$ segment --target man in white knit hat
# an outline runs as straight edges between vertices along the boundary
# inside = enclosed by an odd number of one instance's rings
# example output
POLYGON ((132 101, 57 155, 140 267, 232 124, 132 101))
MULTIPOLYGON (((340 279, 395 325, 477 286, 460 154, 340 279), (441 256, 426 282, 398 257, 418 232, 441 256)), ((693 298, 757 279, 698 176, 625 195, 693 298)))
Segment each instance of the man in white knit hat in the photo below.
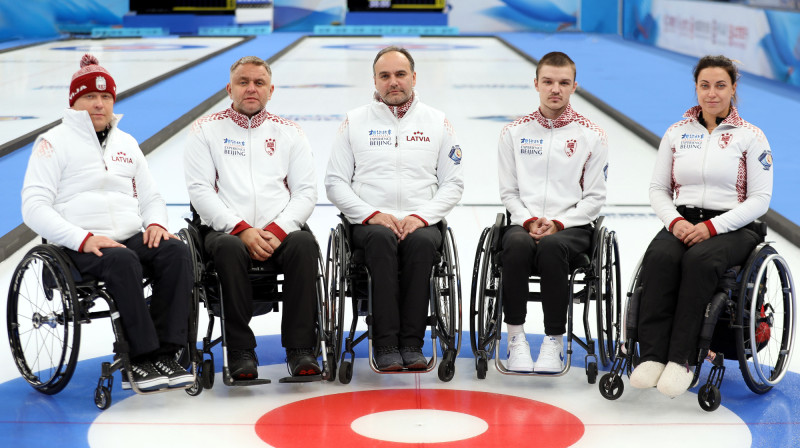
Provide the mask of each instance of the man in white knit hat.
MULTIPOLYGON (((62 246, 81 274, 90 275, 102 281, 118 307, 129 348, 133 381, 141 390, 153 390, 168 387, 182 387, 192 383, 193 377, 176 362, 176 351, 187 344, 189 300, 193 281, 190 256, 186 247, 176 236, 168 232, 166 206, 151 176, 144 156, 133 137, 117 128, 121 116, 112 113, 116 97, 116 84, 108 71, 99 65, 96 58, 87 54, 81 59, 81 69, 72 76, 69 93, 69 106, 61 124, 39 136, 34 144, 22 189, 22 213, 25 224, 51 243, 62 246), (144 266, 152 273, 153 297, 149 310, 144 300, 142 284, 144 266)), ((123 390, 132 387, 125 373, 122 382, 123 390)))

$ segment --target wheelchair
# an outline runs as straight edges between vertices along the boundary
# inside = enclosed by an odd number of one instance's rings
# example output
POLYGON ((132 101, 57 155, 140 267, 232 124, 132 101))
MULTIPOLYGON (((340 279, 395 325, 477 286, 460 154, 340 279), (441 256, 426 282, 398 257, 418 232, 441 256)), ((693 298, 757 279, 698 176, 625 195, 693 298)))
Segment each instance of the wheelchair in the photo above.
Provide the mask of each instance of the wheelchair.
MULTIPOLYGON (((571 273, 568 280, 570 292, 567 325, 566 357, 562 371, 557 373, 516 372, 508 370, 500 357, 501 326, 503 321, 503 287, 501 253, 502 237, 509 214, 498 213, 494 225, 483 230, 480 236, 473 268, 472 284, 470 300, 470 338, 478 379, 486 379, 489 361, 493 356, 496 369, 501 373, 507 375, 542 376, 563 376, 569 371, 573 352, 572 343, 576 343, 585 350, 585 370, 589 384, 595 384, 598 373, 598 359, 605 367, 613 361, 620 338, 621 298, 619 252, 615 232, 609 230, 602 225, 604 217, 600 217, 593 223, 594 229, 589 253, 580 254, 569 262, 571 273), (573 331, 573 306, 576 302, 583 305, 583 324, 585 331, 585 340, 580 339, 573 331), (598 334, 596 341, 592 338, 590 308, 591 302, 595 302, 595 321, 598 334)), ((538 276, 531 276, 528 282, 535 287, 529 291, 528 301, 541 301, 538 276)))
MULTIPOLYGON (((726 355, 736 354, 740 371, 748 388, 756 394, 764 394, 780 382, 789 368, 794 345, 796 300, 793 280, 786 260, 767 242, 761 242, 750 254, 744 265, 729 268, 720 279, 717 290, 707 305, 699 339, 695 370, 691 388, 698 384, 703 361, 709 361, 712 366, 707 379, 698 392, 698 403, 703 410, 710 412, 717 409, 721 402, 720 389, 726 367, 724 363, 726 355)), ((639 362, 637 336, 638 309, 642 288, 640 259, 627 293, 624 344, 620 344, 616 358, 610 372, 603 376, 598 386, 601 394, 606 399, 615 400, 621 396, 624 390, 621 374, 630 375, 639 362)), ((767 234, 763 225, 761 235, 767 234)))
MULTIPOLYGON (((133 380, 130 368, 129 347, 125 337, 120 316, 114 300, 104 287, 104 282, 87 275, 82 276, 61 247, 44 242, 29 250, 14 271, 9 289, 6 315, 9 341, 14 361, 23 378, 36 390, 47 395, 57 394, 67 386, 77 366, 81 337, 81 325, 91 323, 93 319, 110 318, 115 338, 113 362, 102 362, 101 374, 94 392, 94 403, 101 410, 107 409, 112 401, 113 373, 121 369, 127 374, 133 391, 138 394, 146 395, 181 389, 175 388, 147 391, 140 390, 133 380), (92 310, 100 298, 107 304, 108 310, 92 310)), ((190 367, 194 377, 194 384, 182 388, 189 392, 198 384, 198 365, 192 362, 190 367)), ((190 344, 181 350, 183 358, 190 360, 196 358, 190 344)), ((144 288, 146 302, 150 301, 151 288, 145 272, 144 288)), ((196 339, 191 329, 197 325, 189 322, 189 337, 196 339)))
POLYGON ((444 219, 435 225, 442 233, 442 246, 435 259, 430 278, 430 300, 427 324, 430 328, 432 355, 425 370, 404 370, 388 372, 379 370, 373 357, 372 332, 372 279, 364 260, 364 250, 352 248, 352 224, 340 213, 341 223, 330 231, 326 262, 327 285, 334 313, 338 314, 337 321, 342 324, 335 327, 334 343, 335 351, 334 359, 341 359, 338 375, 340 383, 348 384, 352 379, 355 356, 354 348, 366 338, 368 342, 368 352, 369 366, 374 372, 383 374, 426 373, 434 369, 438 360, 437 341, 442 354, 442 360, 439 364, 438 376, 441 381, 448 382, 453 378, 455 371, 455 362, 461 347, 461 299, 460 270, 453 232, 444 219), (343 342, 345 301, 349 296, 352 306, 352 320, 347 338, 343 342), (368 326, 367 330, 356 337, 358 318, 364 316, 368 326))
MULTIPOLYGON (((237 380, 232 377, 227 362, 227 347, 222 289, 219 277, 214 268, 213 260, 209 259, 203 248, 199 215, 192 209, 192 219, 185 219, 188 224, 187 228, 181 230, 178 236, 189 245, 191 255, 195 281, 193 292, 196 302, 204 305, 208 315, 208 324, 198 356, 199 377, 198 386, 186 392, 197 396, 205 389, 213 389, 215 377, 215 360, 212 348, 221 343, 223 359, 222 379, 225 386, 251 386, 271 383, 271 379, 263 378, 237 380), (220 320, 220 336, 214 339, 213 335, 215 316, 220 320)), ((330 311, 330 304, 325 289, 321 256, 318 261, 316 281, 316 309, 317 343, 315 348, 316 356, 322 357, 321 374, 295 377, 290 376, 279 379, 280 383, 306 382, 335 379, 335 366, 334 349, 331 342, 336 316, 330 311)), ((248 276, 253 286, 254 316, 279 311, 279 304, 283 299, 282 285, 283 281, 282 272, 276 268, 255 262, 248 271, 248 276)), ((300 231, 311 231, 305 224, 300 231)))

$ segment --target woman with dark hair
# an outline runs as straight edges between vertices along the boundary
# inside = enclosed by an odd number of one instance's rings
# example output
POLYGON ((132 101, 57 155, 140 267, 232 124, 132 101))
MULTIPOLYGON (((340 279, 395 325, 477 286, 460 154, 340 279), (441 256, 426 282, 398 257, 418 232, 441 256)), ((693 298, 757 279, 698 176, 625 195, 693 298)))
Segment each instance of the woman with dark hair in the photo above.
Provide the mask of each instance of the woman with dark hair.
POLYGON ((741 264, 763 237, 750 228, 752 223, 768 211, 773 186, 772 157, 768 141, 760 129, 741 118, 735 105, 738 71, 733 62, 725 56, 707 56, 700 59, 693 72, 698 105, 688 110, 683 119, 670 127, 661 141, 649 190, 652 208, 664 225, 649 245, 644 255, 641 274, 642 291, 639 311, 638 332, 640 362, 631 375, 631 386, 639 388, 657 387, 662 394, 673 398, 688 390, 693 378, 693 366, 697 361, 698 337, 705 309, 716 288, 720 277, 728 267, 741 264))

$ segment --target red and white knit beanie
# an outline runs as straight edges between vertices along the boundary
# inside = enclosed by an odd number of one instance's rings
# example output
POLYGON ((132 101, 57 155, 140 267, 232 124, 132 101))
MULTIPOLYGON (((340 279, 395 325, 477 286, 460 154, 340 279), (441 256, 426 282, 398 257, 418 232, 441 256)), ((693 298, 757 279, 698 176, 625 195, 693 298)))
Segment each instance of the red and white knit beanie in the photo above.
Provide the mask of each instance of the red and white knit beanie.
POLYGON ((114 80, 106 69, 100 66, 97 58, 90 54, 85 54, 80 61, 81 68, 72 76, 69 95, 69 106, 72 107, 77 99, 83 95, 92 92, 106 92, 110 93, 116 102, 116 85, 114 80))

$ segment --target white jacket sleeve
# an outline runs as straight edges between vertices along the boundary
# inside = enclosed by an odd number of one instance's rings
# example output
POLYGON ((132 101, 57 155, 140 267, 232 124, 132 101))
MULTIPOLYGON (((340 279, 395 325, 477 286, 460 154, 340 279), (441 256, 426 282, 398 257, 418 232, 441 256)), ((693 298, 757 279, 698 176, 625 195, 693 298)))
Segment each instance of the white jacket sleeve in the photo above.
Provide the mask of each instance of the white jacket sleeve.
POLYGON ((437 170, 438 188, 432 199, 419 209, 410 214, 415 214, 424 219, 430 225, 438 223, 455 207, 460 200, 464 189, 463 172, 461 162, 461 149, 451 125, 445 117, 443 124, 443 136, 437 162, 437 170))
POLYGON ((672 177, 673 157, 672 145, 668 131, 662 138, 658 151, 649 189, 649 194, 651 206, 660 220, 669 231, 670 224, 676 219, 681 217, 673 201, 673 181, 672 177))
POLYGON ((242 219, 226 206, 215 191, 216 171, 209 143, 204 135, 202 127, 195 123, 189 133, 184 155, 185 180, 191 203, 204 222, 216 231, 230 233, 242 219))
POLYGON ((325 181, 326 194, 329 200, 352 222, 360 224, 377 210, 363 200, 352 190, 352 180, 355 168, 355 160, 349 137, 349 121, 346 119, 339 129, 334 141, 326 172, 325 181))
POLYGON ((59 151, 46 140, 40 137, 35 142, 26 172, 22 192, 22 213, 24 222, 35 232, 52 243, 77 251, 90 232, 71 223, 55 210, 54 205, 61 178, 61 164, 59 151))
POLYGON ((772 153, 767 139, 760 132, 752 140, 747 150, 746 162, 747 178, 747 198, 732 209, 710 220, 717 234, 735 231, 761 217, 768 211, 772 193, 773 185, 772 153), (761 157, 771 159, 765 164, 761 162, 761 157))
POLYGON ((315 165, 310 145, 305 135, 301 131, 292 149, 286 181, 290 192, 290 201, 274 220, 275 224, 279 226, 287 234, 297 230, 305 223, 313 211, 317 200, 317 188, 315 172, 315 165))
POLYGON ((498 172, 500 197, 503 204, 506 209, 511 215, 509 224, 514 224, 521 225, 527 220, 532 218, 531 214, 527 209, 520 197, 519 183, 516 166, 515 153, 511 133, 506 126, 502 131, 498 145, 498 172))
POLYGON ((601 209, 606 201, 606 191, 607 187, 606 174, 608 159, 608 147, 606 139, 594 133, 591 137, 595 142, 583 169, 583 197, 562 216, 551 217, 551 219, 559 221, 566 228, 588 224, 598 217, 601 209))

